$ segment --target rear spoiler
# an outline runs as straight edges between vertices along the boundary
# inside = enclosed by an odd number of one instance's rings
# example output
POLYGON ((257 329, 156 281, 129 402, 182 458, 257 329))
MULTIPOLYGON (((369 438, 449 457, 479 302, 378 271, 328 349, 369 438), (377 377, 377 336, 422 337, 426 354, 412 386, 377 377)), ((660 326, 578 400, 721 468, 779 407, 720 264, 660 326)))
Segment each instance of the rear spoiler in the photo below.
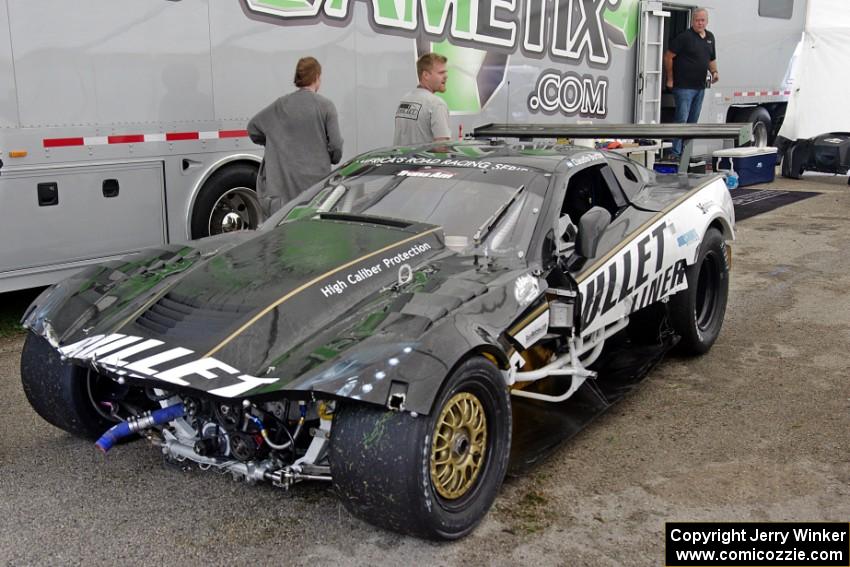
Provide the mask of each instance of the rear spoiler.
POLYGON ((679 172, 686 172, 692 154, 692 139, 731 139, 741 146, 752 139, 752 123, 700 124, 519 124, 502 124, 492 123, 474 128, 473 136, 477 138, 518 138, 522 139, 545 138, 643 138, 647 139, 680 138, 685 142, 679 165, 679 172))

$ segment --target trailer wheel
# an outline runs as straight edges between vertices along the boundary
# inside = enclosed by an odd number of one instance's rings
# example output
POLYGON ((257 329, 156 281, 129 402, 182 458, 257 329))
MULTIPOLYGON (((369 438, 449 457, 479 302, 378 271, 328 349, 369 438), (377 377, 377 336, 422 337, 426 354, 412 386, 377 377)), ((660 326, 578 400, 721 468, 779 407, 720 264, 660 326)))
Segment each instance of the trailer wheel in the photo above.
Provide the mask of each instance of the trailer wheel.
POLYGON ((96 372, 62 361, 57 351, 42 337, 29 333, 25 341, 21 357, 21 380, 26 397, 36 413, 52 425, 81 438, 96 439, 116 422, 107 419, 105 409, 100 410, 94 405, 111 399, 115 384, 109 379, 99 376, 96 372))
POLYGON ((720 232, 714 228, 709 228, 704 237, 695 263, 687 268, 686 273, 688 288, 678 293, 671 298, 668 306, 671 326, 682 337, 677 348, 689 354, 702 354, 708 351, 717 339, 723 322, 728 296, 728 261, 725 242, 720 232))
POLYGON ((470 533, 491 507, 505 474, 510 450, 511 424, 511 408, 508 390, 500 373, 489 361, 477 357, 464 362, 445 383, 430 415, 413 417, 410 413, 389 411, 381 407, 348 401, 335 414, 330 450, 330 465, 334 486, 346 508, 354 514, 375 525, 398 532, 433 539, 457 539, 470 533))
POLYGON ((734 112, 729 122, 751 123, 753 126, 753 139, 742 146, 766 147, 771 140, 772 130, 772 119, 770 114, 764 107, 758 106, 750 108, 740 108, 734 109, 734 112))
POLYGON ((216 172, 205 182, 195 202, 191 220, 191 235, 194 239, 238 230, 255 229, 263 219, 262 209, 256 194, 257 167, 249 164, 241 163, 224 167, 216 172))

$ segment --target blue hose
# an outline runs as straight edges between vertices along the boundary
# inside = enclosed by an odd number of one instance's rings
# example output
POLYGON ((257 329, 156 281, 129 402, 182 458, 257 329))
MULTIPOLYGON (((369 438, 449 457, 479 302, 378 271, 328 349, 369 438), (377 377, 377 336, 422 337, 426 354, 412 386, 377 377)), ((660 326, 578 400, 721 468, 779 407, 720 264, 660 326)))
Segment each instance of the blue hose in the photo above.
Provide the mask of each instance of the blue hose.
POLYGON ((139 416, 131 418, 126 421, 117 424, 105 432, 95 443, 96 447, 105 454, 121 439, 129 436, 136 432, 156 426, 165 424, 185 415, 185 409, 183 403, 179 403, 174 405, 143 414, 139 416))

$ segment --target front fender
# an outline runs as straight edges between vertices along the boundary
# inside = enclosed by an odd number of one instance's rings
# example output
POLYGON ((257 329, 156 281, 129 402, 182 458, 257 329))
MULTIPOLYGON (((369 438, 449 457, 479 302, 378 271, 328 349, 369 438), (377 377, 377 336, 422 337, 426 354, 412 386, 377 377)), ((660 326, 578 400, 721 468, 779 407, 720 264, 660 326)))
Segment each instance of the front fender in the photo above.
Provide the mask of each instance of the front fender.
POLYGON ((471 353, 488 352, 502 363, 508 359, 496 339, 483 336, 474 330, 476 326, 464 315, 446 317, 419 341, 407 342, 392 342, 373 346, 365 345, 313 375, 288 385, 288 389, 322 392, 335 397, 352 399, 425 415, 429 414, 442 385, 452 370, 471 353))

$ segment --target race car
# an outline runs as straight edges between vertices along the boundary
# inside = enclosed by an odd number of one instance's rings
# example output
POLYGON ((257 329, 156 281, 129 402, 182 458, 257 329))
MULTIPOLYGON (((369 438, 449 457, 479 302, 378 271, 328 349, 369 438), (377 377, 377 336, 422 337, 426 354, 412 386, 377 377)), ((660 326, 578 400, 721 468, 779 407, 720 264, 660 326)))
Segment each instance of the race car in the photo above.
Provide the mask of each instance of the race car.
MULTIPOLYGON (((728 296, 729 243, 734 237, 734 206, 721 176, 658 175, 615 153, 574 146, 501 139, 380 150, 359 155, 265 221, 258 230, 227 233, 183 245, 166 246, 86 270, 46 290, 31 305, 22 321, 29 332, 22 351, 21 376, 27 398, 40 417, 71 434, 92 439, 103 453, 124 440, 142 437, 159 447, 167 458, 225 471, 250 482, 265 481, 287 488, 300 480, 329 481, 350 512, 383 528, 426 538, 455 540, 471 532, 492 506, 511 459, 541 439, 531 412, 570 411, 564 404, 584 396, 604 408, 624 390, 608 371, 612 357, 653 344, 662 355, 677 340, 680 350, 698 355, 709 350, 720 332, 728 296)), ((632 363, 634 382, 653 364, 632 363)), ((588 421, 567 415, 570 426, 588 421)))

